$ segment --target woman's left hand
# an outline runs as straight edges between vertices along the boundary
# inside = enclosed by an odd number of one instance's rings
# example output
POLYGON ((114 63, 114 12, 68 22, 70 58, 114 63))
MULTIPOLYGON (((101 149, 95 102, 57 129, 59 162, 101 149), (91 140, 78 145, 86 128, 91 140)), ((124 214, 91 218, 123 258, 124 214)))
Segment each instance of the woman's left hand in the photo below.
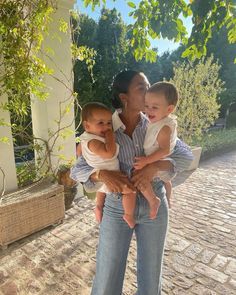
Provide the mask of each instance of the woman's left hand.
POLYGON ((154 176, 156 175, 157 171, 157 165, 156 163, 152 163, 147 165, 146 166, 139 170, 135 170, 131 179, 131 180, 136 188, 141 191, 145 190, 147 187, 151 182, 154 176))

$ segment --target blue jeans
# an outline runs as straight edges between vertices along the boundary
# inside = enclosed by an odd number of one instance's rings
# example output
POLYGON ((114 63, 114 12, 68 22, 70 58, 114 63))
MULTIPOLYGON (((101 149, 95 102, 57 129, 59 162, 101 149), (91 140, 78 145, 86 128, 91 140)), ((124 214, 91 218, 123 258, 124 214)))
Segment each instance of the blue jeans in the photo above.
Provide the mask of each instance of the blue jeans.
POLYGON ((161 182, 155 184, 153 188, 157 195, 161 200, 161 204, 156 220, 149 220, 149 206, 146 199, 140 195, 137 196, 136 209, 135 213, 136 225, 134 229, 130 229, 122 217, 124 212, 122 205, 121 198, 116 198, 111 195, 107 195, 105 203, 102 222, 100 226, 100 234, 97 255, 96 272, 91 295, 122 295, 122 290, 128 252, 132 236, 134 231, 136 235, 137 245, 137 284, 138 286, 137 295, 161 295, 161 278, 163 254, 168 222, 168 207, 165 194, 165 191, 161 182))

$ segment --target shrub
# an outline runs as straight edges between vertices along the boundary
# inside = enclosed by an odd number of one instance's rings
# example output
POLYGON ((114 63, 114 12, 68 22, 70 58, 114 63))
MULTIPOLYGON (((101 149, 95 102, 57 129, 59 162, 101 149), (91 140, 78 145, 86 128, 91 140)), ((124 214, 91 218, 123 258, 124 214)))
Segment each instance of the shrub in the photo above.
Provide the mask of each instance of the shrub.
POLYGON ((178 119, 178 134, 183 140, 189 144, 192 144, 193 137, 201 137, 204 130, 212 124, 218 116, 219 109, 219 105, 217 101, 217 96, 223 91, 223 83, 219 78, 219 72, 220 66, 216 63, 213 62, 213 56, 205 60, 203 59, 196 64, 192 62, 174 63, 174 76, 171 82, 175 84, 178 89, 180 97, 176 112, 178 119))
POLYGON ((236 111, 233 111, 232 113, 231 111, 227 118, 227 123, 226 121, 227 128, 236 127, 236 111))

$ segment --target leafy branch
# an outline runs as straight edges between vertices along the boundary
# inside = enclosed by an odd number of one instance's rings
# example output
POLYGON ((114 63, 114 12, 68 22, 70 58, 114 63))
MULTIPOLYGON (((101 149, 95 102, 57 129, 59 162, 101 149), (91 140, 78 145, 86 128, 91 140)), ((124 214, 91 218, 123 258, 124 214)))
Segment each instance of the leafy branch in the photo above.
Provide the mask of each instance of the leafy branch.
MULTIPOLYGON (((144 58, 148 61, 154 62, 156 59, 157 52, 152 49, 150 39, 158 39, 162 38, 181 43, 187 47, 182 56, 192 58, 190 59, 200 58, 206 55, 207 51, 207 43, 211 37, 213 28, 219 30, 222 26, 226 26, 228 30, 228 43, 236 43, 236 4, 234 0, 218 0, 214 1, 198 0, 190 0, 188 4, 183 0, 154 0, 150 1, 146 0, 141 0, 138 6, 133 1, 126 2, 131 10, 129 16, 133 19, 134 23, 130 25, 130 30, 132 34, 131 42, 136 60, 140 60, 144 58), (188 32, 183 20, 191 17, 192 25, 192 30, 189 37, 188 32)), ((104 4, 108 1, 90 0, 83 0, 86 7, 89 5, 94 9, 102 3, 104 4)))

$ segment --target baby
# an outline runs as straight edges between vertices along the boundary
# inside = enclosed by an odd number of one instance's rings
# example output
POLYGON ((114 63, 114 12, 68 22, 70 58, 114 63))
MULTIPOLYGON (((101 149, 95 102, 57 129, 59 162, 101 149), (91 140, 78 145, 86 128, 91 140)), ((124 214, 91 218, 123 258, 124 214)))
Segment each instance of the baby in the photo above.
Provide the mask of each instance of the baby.
MULTIPOLYGON (((172 115, 176 107, 178 100, 178 93, 176 87, 172 84, 168 82, 157 82, 148 89, 145 98, 145 112, 150 122, 147 128, 144 144, 145 157, 137 157, 134 165, 135 169, 141 169, 148 164, 160 160, 169 160, 168 156, 172 153, 176 144, 177 136, 177 125, 176 116, 172 115)), ((170 180, 165 178, 165 172, 159 172, 159 177, 165 182, 166 194, 169 206, 171 208, 172 185, 170 180)))
MULTIPOLYGON (((99 181, 99 171, 103 169, 106 170, 119 170, 119 162, 117 157, 119 152, 119 147, 115 140, 115 136, 112 130, 112 113, 106 106, 100 103, 93 102, 87 104, 83 107, 81 115, 82 119, 82 123, 85 131, 80 137, 81 141, 77 148, 77 155, 79 156, 82 154, 88 164, 93 168, 99 181)), ((123 194, 122 203, 124 210, 123 218, 132 229, 135 226, 134 213, 136 201, 136 193, 128 189, 121 192, 123 194)), ((150 218, 154 219, 156 216, 160 205, 160 201, 153 192, 150 183, 150 186, 142 193, 149 203, 150 209, 150 218)), ((105 194, 109 192, 106 186, 104 184, 96 194, 96 203, 95 214, 97 222, 101 222, 102 218, 103 208, 105 200, 105 194)))

